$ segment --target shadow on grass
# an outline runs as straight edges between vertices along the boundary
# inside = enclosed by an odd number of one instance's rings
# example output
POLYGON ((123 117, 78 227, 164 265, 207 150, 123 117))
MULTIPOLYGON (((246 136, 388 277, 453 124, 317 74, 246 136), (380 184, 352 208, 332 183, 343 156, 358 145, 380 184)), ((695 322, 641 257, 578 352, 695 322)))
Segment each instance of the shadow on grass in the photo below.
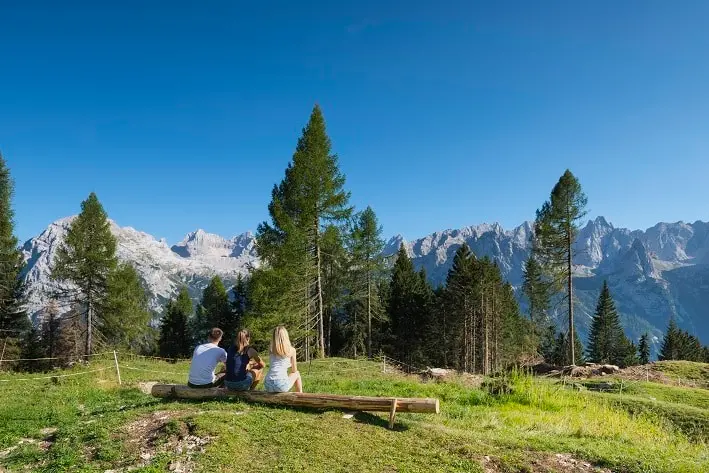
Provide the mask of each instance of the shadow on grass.
MULTIPOLYGON (((366 424, 381 427, 388 429, 389 424, 388 419, 373 414, 368 412, 359 412, 355 414, 354 418, 357 423, 366 424)), ((395 421, 394 426, 392 430, 397 432, 401 432, 408 431, 409 427, 401 423, 402 422, 395 421)))
MULTIPOLYGON (((264 407, 274 411, 284 410, 311 415, 319 415, 325 412, 348 412, 351 411, 347 409, 329 408, 314 408, 299 406, 287 406, 256 402, 248 402, 246 404, 264 407)), ((371 425, 388 429, 388 419, 380 417, 371 413, 359 411, 355 414, 354 418, 356 423, 371 425)), ((212 400, 196 399, 168 398, 157 400, 157 403, 161 403, 168 404, 177 402, 183 404, 189 405, 209 403, 217 403, 221 405, 234 403, 227 399, 216 399, 212 400)), ((404 425, 399 422, 395 422, 393 431, 405 431, 409 430, 408 426, 404 425)), ((274 421, 277 421, 277 417, 272 416, 262 410, 261 414, 274 421)), ((244 403, 243 399, 237 402, 244 403)))

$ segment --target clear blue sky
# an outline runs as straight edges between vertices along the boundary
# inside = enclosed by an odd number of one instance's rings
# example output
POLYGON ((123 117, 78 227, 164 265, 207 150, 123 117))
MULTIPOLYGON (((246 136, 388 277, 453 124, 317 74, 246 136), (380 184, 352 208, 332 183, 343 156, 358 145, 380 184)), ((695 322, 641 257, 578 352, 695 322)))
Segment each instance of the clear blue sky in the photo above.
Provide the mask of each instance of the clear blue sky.
POLYGON ((332 141, 357 207, 373 206, 389 235, 400 233, 410 239, 443 229, 496 220, 508 228, 532 217, 566 167, 576 173, 589 196, 589 216, 604 215, 617 226, 646 227, 658 221, 709 219, 709 1, 562 1, 476 2, 386 1, 328 2, 32 1, 0 3, 0 147, 16 180, 17 231, 22 240, 37 234, 53 220, 78 212, 80 201, 94 190, 114 220, 175 242, 196 227, 228 236, 252 229, 266 217, 271 188, 281 177, 314 102, 322 104, 332 141))

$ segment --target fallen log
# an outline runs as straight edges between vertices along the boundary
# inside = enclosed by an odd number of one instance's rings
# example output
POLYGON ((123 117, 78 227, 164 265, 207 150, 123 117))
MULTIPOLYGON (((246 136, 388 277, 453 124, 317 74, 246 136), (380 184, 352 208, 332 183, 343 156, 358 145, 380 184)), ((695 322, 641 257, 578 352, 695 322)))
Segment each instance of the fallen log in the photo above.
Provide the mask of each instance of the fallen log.
POLYGON ((165 384, 155 384, 151 390, 152 396, 160 398, 203 399, 209 399, 229 397, 239 398, 254 402, 300 407, 317 408, 330 408, 374 412, 394 412, 425 413, 440 413, 439 400, 434 398, 400 398, 386 397, 354 396, 314 393, 297 393, 293 392, 281 393, 268 393, 264 391, 233 391, 221 388, 195 389, 185 385, 165 384))

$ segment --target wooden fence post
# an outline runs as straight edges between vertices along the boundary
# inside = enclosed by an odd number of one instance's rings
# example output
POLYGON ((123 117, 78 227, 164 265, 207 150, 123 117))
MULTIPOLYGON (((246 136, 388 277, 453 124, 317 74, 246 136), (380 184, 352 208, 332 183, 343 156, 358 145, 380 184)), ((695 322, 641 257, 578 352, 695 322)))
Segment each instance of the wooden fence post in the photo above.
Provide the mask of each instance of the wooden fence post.
POLYGON ((120 385, 122 384, 120 372, 117 358, 117 354, 115 350, 113 351, 114 357, 115 366, 116 370, 118 379, 119 386, 120 385))

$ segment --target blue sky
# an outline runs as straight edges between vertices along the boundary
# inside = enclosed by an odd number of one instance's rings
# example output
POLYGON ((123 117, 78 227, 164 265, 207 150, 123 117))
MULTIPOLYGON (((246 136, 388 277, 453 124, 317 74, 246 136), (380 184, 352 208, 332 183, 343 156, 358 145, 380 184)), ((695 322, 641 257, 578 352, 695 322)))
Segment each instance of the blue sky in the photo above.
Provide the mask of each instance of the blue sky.
POLYGON ((709 2, 700 1, 492 2, 369 1, 347 2, 143 2, 35 2, 0 2, 0 146, 16 181, 16 228, 21 240, 37 234, 53 220, 78 212, 80 201, 94 190, 114 220, 175 242, 197 227, 227 236, 254 229, 266 217, 271 188, 281 178, 314 102, 320 103, 355 206, 373 206, 389 236, 398 232, 411 239, 438 230, 496 220, 508 228, 532 217, 567 166, 578 176, 589 197, 589 217, 603 215, 616 225, 642 229, 659 221, 709 219, 709 2))

